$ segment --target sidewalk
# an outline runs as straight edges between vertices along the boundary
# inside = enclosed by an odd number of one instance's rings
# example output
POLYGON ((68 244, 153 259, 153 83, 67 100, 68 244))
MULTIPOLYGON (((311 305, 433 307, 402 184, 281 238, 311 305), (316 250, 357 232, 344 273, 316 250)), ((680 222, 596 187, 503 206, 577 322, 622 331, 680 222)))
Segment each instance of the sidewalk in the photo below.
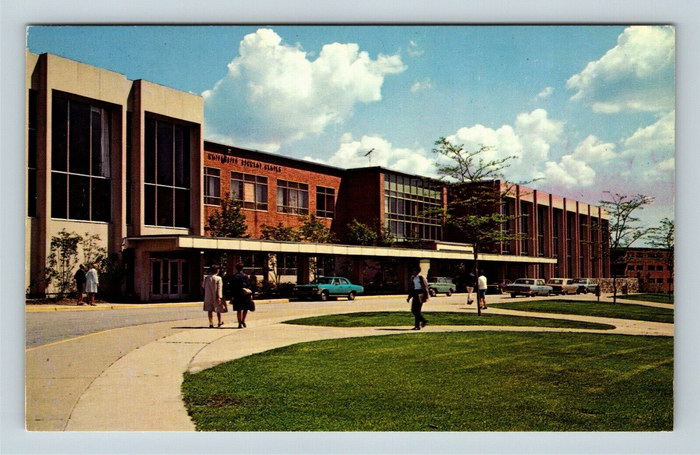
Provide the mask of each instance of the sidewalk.
MULTIPOLYGON (((27 430, 111 431, 193 431, 194 427, 187 414, 180 392, 183 374, 196 372, 230 360, 299 342, 336 338, 388 335, 404 333, 410 337, 410 320, 405 328, 346 328, 281 325, 282 321, 316 315, 345 313, 361 311, 407 311, 405 298, 378 299, 370 306, 361 300, 318 303, 299 302, 292 305, 282 304, 261 305, 256 312, 250 314, 247 329, 235 330, 235 316, 229 313, 224 319, 228 322, 220 329, 209 329, 205 318, 167 322, 112 330, 101 334, 44 348, 38 347, 27 353, 27 430)), ((673 336, 673 324, 668 324, 581 316, 535 313, 489 308, 490 313, 597 322, 615 325, 616 329, 608 331, 542 328, 478 326, 427 326, 425 332, 501 330, 673 336)), ((473 306, 465 307, 463 297, 431 299, 425 311, 463 311, 467 314, 476 312, 473 306)))

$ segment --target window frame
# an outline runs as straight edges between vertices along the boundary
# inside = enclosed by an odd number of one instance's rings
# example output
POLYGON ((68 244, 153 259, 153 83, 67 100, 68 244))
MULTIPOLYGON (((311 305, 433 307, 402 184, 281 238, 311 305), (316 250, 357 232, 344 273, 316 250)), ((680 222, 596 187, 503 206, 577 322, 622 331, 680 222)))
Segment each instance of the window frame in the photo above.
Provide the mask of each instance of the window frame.
POLYGON ((268 177, 254 174, 249 174, 237 171, 230 171, 230 186, 229 197, 233 200, 240 202, 242 209, 260 211, 267 211, 269 206, 268 200, 269 198, 269 190, 268 177), (245 187, 246 183, 253 185, 253 201, 246 201, 246 192, 245 187), (234 186, 240 186, 240 197, 235 197, 237 192, 233 192, 234 186), (259 197, 259 188, 264 188, 264 196, 259 197))
POLYGON ((320 186, 316 186, 316 216, 324 218, 333 218, 335 214, 335 188, 320 186), (328 209, 328 204, 329 200, 331 203, 331 210, 328 209))
POLYGON ((204 205, 221 206, 221 169, 219 168, 204 166, 203 170, 204 184, 204 205), (210 185, 209 184, 210 181, 217 181, 215 194, 209 194, 210 185))
POLYGON ((277 212, 287 214, 304 216, 309 214, 309 184, 287 180, 277 179, 276 202, 277 212), (293 199, 296 199, 297 205, 292 205, 293 199), (282 200, 280 204, 280 195, 282 200))

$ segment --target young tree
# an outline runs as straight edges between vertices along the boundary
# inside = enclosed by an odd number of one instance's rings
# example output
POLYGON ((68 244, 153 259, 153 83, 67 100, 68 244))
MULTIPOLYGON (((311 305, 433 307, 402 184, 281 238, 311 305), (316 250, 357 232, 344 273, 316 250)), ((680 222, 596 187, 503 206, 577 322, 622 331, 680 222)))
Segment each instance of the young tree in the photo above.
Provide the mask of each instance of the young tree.
MULTIPOLYGON (((610 195, 610 199, 599 201, 600 206, 610 214, 608 241, 611 261, 611 268, 618 268, 629 262, 628 250, 635 242, 649 233, 652 228, 645 228, 635 225, 640 219, 633 216, 636 211, 642 209, 654 200, 650 197, 639 194, 632 196, 622 195, 617 193, 613 194, 609 191, 603 192, 610 195)), ((613 291, 613 303, 616 303, 617 293, 617 272, 613 271, 612 275, 613 291)))
POLYGON ((107 249, 100 245, 101 239, 99 234, 91 234, 87 232, 81 237, 80 244, 83 255, 83 264, 86 266, 97 263, 102 267, 107 258, 107 249))
POLYGON ((355 245, 370 246, 390 246, 395 243, 395 239, 391 233, 383 226, 378 221, 370 225, 360 222, 356 219, 353 219, 347 226, 348 233, 347 238, 348 243, 355 245))
POLYGON ((285 226, 280 222, 277 226, 273 226, 264 224, 261 227, 261 233, 262 239, 269 240, 296 242, 300 242, 302 239, 302 235, 299 230, 289 226, 285 226))
POLYGON ((74 268, 79 264, 78 251, 78 246, 82 240, 81 236, 74 232, 68 232, 64 229, 55 236, 51 236, 50 251, 45 269, 45 282, 47 286, 53 284, 57 291, 57 296, 60 300, 72 289, 73 281, 73 274, 74 268))
MULTIPOLYGON (((506 197, 514 185, 503 180, 503 170, 510 166, 509 161, 516 157, 510 156, 498 159, 487 158, 488 153, 494 151, 493 147, 483 146, 477 150, 466 150, 463 145, 455 145, 443 137, 436 141, 433 151, 437 156, 437 172, 448 186, 449 200, 448 205, 444 212, 445 223, 458 230, 465 242, 473 245, 474 273, 478 277, 479 263, 479 254, 490 246, 523 237, 507 230, 507 224, 519 216, 503 214, 502 208, 506 197)), ((481 315, 481 307, 477 305, 478 315, 481 315)))
POLYGON ((246 234, 247 228, 246 217, 241 211, 241 205, 239 201, 235 201, 226 195, 221 201, 221 209, 217 211, 208 217, 208 223, 205 230, 215 237, 222 237, 245 238, 250 236, 246 234))
POLYGON ((334 233, 321 222, 314 214, 303 217, 303 223, 299 230, 302 241, 318 243, 334 243, 338 241, 334 233))
MULTIPOLYGON (((674 257, 675 235, 675 222, 667 218, 665 218, 660 221, 660 226, 651 230, 648 237, 648 241, 651 246, 658 248, 666 249, 668 253, 666 256, 666 263, 672 279, 674 275, 674 257)), ((670 281, 667 285, 669 295, 672 291, 670 281)))

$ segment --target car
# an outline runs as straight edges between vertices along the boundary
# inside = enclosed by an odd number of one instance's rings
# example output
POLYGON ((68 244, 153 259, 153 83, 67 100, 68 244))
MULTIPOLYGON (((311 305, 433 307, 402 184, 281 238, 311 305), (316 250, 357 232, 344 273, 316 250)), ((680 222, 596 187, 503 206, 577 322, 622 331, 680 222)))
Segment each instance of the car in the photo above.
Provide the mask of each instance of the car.
POLYGON ((348 278, 336 276, 319 276, 308 284, 296 285, 294 288, 294 292, 297 298, 301 300, 309 298, 325 301, 332 296, 346 296, 348 300, 354 300, 356 296, 364 292, 364 287, 359 285, 352 284, 348 278))
POLYGON ((552 287, 553 289, 552 293, 561 295, 576 294, 578 289, 578 285, 574 283, 574 280, 569 278, 550 278, 546 283, 547 285, 552 287))
POLYGON ((585 294, 590 292, 595 293, 597 288, 598 284, 596 280, 591 278, 576 278, 572 281, 577 285, 577 294, 585 294))
POLYGON ((446 296, 451 296, 453 292, 455 292, 456 285, 454 284, 452 279, 448 277, 433 277, 428 279, 428 284, 429 292, 432 297, 436 296, 439 293, 445 293, 446 296))
POLYGON ((551 294, 553 289, 551 286, 546 286, 544 279, 524 278, 520 278, 505 287, 504 290, 506 293, 510 293, 511 297, 514 298, 518 295, 533 296, 538 295, 542 295, 546 296, 551 294))

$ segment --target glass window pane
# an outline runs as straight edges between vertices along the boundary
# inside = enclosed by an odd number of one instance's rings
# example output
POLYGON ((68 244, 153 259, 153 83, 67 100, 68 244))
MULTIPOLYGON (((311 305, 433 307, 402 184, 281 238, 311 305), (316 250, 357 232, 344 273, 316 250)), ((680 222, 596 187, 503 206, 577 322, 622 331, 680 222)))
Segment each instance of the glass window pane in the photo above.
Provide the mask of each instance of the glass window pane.
POLYGON ((146 118, 144 153, 145 167, 145 181, 149 183, 156 183, 156 166, 155 133, 156 135, 155 126, 155 121, 150 118, 146 118))
POLYGON ((90 177, 75 175, 70 175, 68 180, 69 184, 69 205, 68 216, 70 219, 81 220, 90 220, 90 212, 89 208, 90 204, 90 177))
POLYGON ((255 184, 246 182, 245 184, 244 182, 243 198, 245 202, 255 203, 255 184))
POLYGON ((267 185, 259 184, 260 183, 256 184, 256 202, 259 204, 266 204, 267 202, 267 185))
POLYGON ((187 261, 183 261, 182 264, 182 273, 181 278, 182 294, 184 295, 189 294, 189 264, 187 261))
POLYGON ((67 171, 67 144, 68 120, 67 113, 68 105, 67 100, 54 97, 52 111, 52 170, 67 171))
POLYGON ((81 102, 69 101, 69 168, 70 172, 84 174, 90 174, 90 106, 81 102))
POLYGON ((190 184, 190 154, 189 129, 180 125, 175 125, 175 132, 174 144, 175 148, 175 185, 177 186, 189 188, 190 184))
POLYGON ((110 177, 109 129, 108 120, 108 116, 105 110, 98 108, 92 108, 92 175, 104 177, 110 177))
MULTIPOLYGON (((110 214, 111 208, 111 179, 92 178, 92 202, 92 220, 97 221, 103 221, 108 222, 111 218, 110 214)), ((72 176, 71 179, 76 178, 72 176)))
POLYGON ((161 260, 157 260, 152 262, 151 278, 152 282, 151 293, 154 295, 161 295, 161 260))
POLYGON ((52 197, 51 206, 51 216, 54 218, 60 218, 64 219, 67 218, 67 175, 53 172, 52 175, 52 184, 51 193, 52 197))
POLYGON ((173 124, 159 121, 157 124, 157 183, 164 185, 173 185, 174 170, 173 167, 173 124))
POLYGON ((157 217, 157 226, 173 226, 174 222, 173 215, 174 211, 173 202, 173 188, 157 187, 157 205, 156 209, 157 217))
POLYGON ((156 225, 156 207, 155 186, 151 185, 144 185, 144 200, 145 205, 144 210, 145 219, 144 221, 146 225, 156 225))
POLYGON ((175 189, 175 226, 189 228, 190 224, 190 190, 180 189, 175 189))
POLYGON ((277 190, 277 202, 278 208, 285 205, 285 198, 286 192, 284 188, 278 187, 277 190))

